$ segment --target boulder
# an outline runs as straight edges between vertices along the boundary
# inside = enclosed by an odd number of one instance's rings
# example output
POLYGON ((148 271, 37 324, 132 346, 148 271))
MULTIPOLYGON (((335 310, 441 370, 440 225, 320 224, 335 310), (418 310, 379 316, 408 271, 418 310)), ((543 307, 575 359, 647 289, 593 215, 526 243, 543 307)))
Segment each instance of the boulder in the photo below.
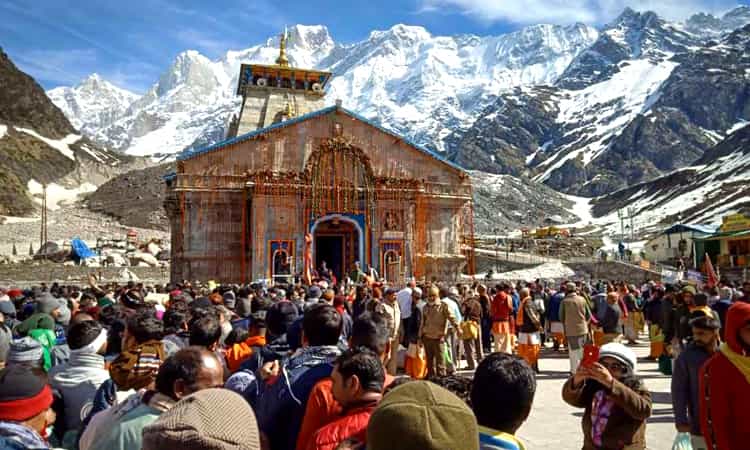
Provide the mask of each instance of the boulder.
POLYGON ((124 267, 129 266, 128 260, 120 253, 111 253, 106 256, 107 265, 115 267, 124 267))
POLYGON ((139 281, 139 279, 134 273, 127 269, 123 269, 119 272, 118 276, 119 276, 120 280, 125 281, 139 281))
POLYGON ((132 266, 138 266, 142 262, 146 264, 147 266, 152 267, 158 266, 158 261, 155 256, 149 253, 141 252, 135 252, 129 257, 132 266))
POLYGON ((149 253, 154 256, 157 256, 163 250, 156 243, 152 242, 150 242, 147 246, 148 253, 149 253))

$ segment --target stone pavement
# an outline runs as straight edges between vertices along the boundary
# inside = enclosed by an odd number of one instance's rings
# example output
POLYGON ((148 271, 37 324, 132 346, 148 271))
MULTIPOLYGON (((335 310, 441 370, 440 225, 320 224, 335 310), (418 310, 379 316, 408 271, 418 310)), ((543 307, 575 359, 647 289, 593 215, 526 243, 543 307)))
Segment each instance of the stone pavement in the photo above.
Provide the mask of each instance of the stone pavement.
MULTIPOLYGON (((581 426, 581 419, 583 411, 569 406, 562 400, 561 393, 562 387, 568 376, 569 365, 566 351, 555 352, 549 347, 543 350, 539 365, 541 372, 537 377, 537 390, 532 411, 528 419, 520 429, 518 434, 524 442, 529 450, 540 449, 573 450, 581 449, 583 441, 581 426)), ((653 411, 647 425, 647 445, 649 449, 660 450, 670 449, 676 433, 671 403, 670 384, 671 378, 663 375, 658 371, 657 363, 644 360, 650 350, 644 334, 640 344, 632 347, 638 355, 638 374, 644 381, 651 392, 653 403, 653 411)))

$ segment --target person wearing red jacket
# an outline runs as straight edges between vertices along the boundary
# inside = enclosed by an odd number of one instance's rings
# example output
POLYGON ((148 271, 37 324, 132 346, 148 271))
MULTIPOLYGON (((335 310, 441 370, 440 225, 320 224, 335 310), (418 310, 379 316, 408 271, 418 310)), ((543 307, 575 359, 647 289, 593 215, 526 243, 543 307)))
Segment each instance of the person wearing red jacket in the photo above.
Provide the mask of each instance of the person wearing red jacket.
POLYGON ((377 406, 382 397, 385 378, 384 366, 377 354, 366 348, 346 350, 338 359, 331 375, 333 396, 343 408, 341 417, 316 431, 307 446, 307 450, 335 450, 343 441, 355 441, 359 444, 366 444, 367 430, 370 416, 377 406))
POLYGON ((721 346, 720 350, 701 367, 699 387, 701 431, 709 449, 716 450, 733 450, 746 448, 750 442, 750 429, 747 425, 747 409, 750 402, 750 304, 737 302, 727 311, 725 341, 721 346))
POLYGON ((493 352, 501 352, 509 354, 513 354, 513 344, 512 339, 513 331, 511 325, 511 319, 513 312, 512 300, 508 292, 511 288, 506 282, 499 286, 499 290, 492 300, 490 307, 491 307, 492 333, 494 342, 493 347, 493 352))

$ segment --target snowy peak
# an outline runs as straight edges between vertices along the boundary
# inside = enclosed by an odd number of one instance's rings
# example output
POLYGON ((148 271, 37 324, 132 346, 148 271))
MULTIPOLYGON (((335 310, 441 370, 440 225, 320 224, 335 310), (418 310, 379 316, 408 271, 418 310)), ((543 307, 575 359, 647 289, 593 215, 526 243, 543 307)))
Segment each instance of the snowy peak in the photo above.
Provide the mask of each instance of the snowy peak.
POLYGON ((426 29, 420 26, 413 26, 402 24, 397 24, 387 30, 376 30, 371 32, 368 38, 368 41, 379 44, 385 41, 390 41, 396 43, 402 43, 406 45, 412 45, 418 42, 430 39, 432 36, 426 29))
POLYGON ((193 50, 189 50, 181 53, 177 56, 169 69, 162 74, 156 87, 156 94, 160 97, 166 95, 172 91, 183 86, 186 86, 201 93, 210 94, 218 83, 212 67, 212 62, 197 51, 193 50))
POLYGON ((652 11, 638 12, 627 7, 619 17, 604 27, 596 41, 592 46, 578 56, 565 71, 556 84, 562 88, 579 90, 609 79, 619 71, 619 64, 624 61, 645 58, 657 63, 667 59, 676 53, 684 52, 698 47, 701 43, 700 38, 683 30, 674 24, 667 22, 652 11))
POLYGON ((312 51, 317 51, 334 48, 335 44, 326 26, 320 25, 301 25, 299 24, 292 27, 288 30, 289 34, 289 40, 292 49, 300 50, 304 49, 312 51))
POLYGON ((750 7, 746 6, 740 6, 727 12, 720 18, 710 14, 703 13, 699 13, 692 16, 685 22, 685 28, 692 33, 701 36, 711 38, 725 34, 742 27, 750 23, 750 7))
POLYGON ((60 87, 47 91, 47 95, 57 107, 61 109, 71 122, 73 126, 84 134, 93 134, 98 129, 109 125, 122 116, 129 106, 137 99, 138 95, 114 85, 94 73, 83 80, 75 87, 60 87))
MULTIPOLYGON (((399 24, 385 30, 371 32, 366 40, 342 46, 333 40, 326 27, 318 25, 296 25, 288 29, 289 40, 287 50, 291 65, 332 71, 334 76, 329 86, 328 102, 344 98, 347 106, 397 132, 433 148, 442 149, 442 139, 454 130, 468 127, 486 105, 501 92, 515 87, 554 82, 573 58, 592 44, 598 35, 596 30, 581 24, 569 26, 537 25, 502 36, 434 36, 422 27, 399 24)), ((180 53, 151 89, 142 97, 131 103, 126 112, 114 122, 87 133, 96 140, 135 155, 173 154, 187 147, 213 142, 222 138, 229 119, 239 106, 240 99, 234 95, 240 63, 272 64, 279 55, 279 35, 273 35, 258 45, 243 50, 229 50, 220 60, 212 61, 193 50, 180 53)), ((67 114, 80 114, 72 109, 67 114)))

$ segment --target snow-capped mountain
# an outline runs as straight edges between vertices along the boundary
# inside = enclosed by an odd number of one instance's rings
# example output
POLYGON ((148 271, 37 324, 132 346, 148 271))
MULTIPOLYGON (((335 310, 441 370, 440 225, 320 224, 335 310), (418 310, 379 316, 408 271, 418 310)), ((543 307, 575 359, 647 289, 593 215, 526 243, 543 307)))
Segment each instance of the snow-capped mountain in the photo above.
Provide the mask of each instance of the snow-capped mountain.
POLYGON ((85 134, 94 134, 98 129, 108 126, 124 114, 127 109, 139 96, 136 94, 117 87, 101 78, 98 74, 94 73, 85 79, 77 87, 57 87, 46 92, 48 96, 63 112, 69 119, 74 127, 85 134))
MULTIPOLYGON (((374 31, 363 41, 346 45, 335 43, 324 26, 295 26, 290 29, 289 56, 292 66, 330 69, 334 74, 327 97, 328 103, 343 98, 345 106, 419 142, 441 150, 443 137, 456 129, 467 128, 481 111, 499 94, 514 87, 554 82, 576 56, 591 45, 599 35, 595 29, 580 24, 567 27, 544 25, 532 26, 503 36, 432 36, 425 28, 397 25, 386 31, 374 31)), ((65 112, 81 122, 94 140, 134 155, 170 155, 187 148, 218 140, 224 136, 229 117, 239 109, 240 98, 234 95, 240 63, 271 63, 278 55, 278 37, 244 50, 227 52, 223 58, 213 62, 194 50, 181 53, 148 92, 133 102, 117 120, 103 126, 87 122, 87 118, 69 108, 65 112)), ((60 96, 52 96, 58 105, 60 96)))
POLYGON ((710 14, 702 13, 695 14, 686 21, 685 25, 685 29, 694 34, 707 37, 715 37, 730 32, 747 24, 750 23, 750 7, 746 6, 739 6, 726 13, 720 18, 714 16, 710 14))
POLYGON ((560 78, 556 86, 521 88, 502 96, 484 111, 472 127, 452 141, 457 143, 450 153, 453 160, 467 167, 499 173, 527 174, 555 189, 579 195, 596 196, 647 180, 692 164, 739 123, 750 120, 750 57, 750 26, 738 30, 717 40, 707 40, 686 32, 679 26, 666 23, 652 13, 637 13, 627 10, 617 20, 603 29, 598 40, 575 60, 560 78))
POLYGON ((750 192, 747 182, 750 171, 750 129, 749 125, 739 126, 725 139, 707 151, 694 165, 680 169, 647 182, 637 184, 622 190, 586 202, 591 207, 592 223, 604 227, 608 227, 616 233, 618 227, 617 210, 625 208, 632 208, 635 222, 642 229, 656 226, 667 223, 707 223, 720 224, 722 216, 738 212, 750 212, 750 192))

